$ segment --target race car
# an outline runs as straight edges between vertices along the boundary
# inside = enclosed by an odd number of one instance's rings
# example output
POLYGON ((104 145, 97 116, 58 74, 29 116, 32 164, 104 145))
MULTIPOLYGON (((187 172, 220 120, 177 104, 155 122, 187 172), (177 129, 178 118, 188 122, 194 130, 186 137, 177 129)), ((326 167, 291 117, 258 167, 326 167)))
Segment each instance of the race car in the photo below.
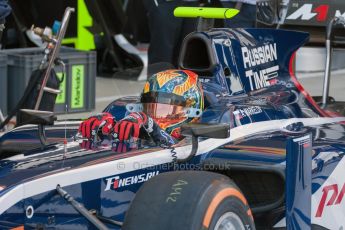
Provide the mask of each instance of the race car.
MULTIPOLYGON (((24 125, 6 133, 0 139, 0 229, 224 229, 341 229, 344 225, 344 206, 345 180, 344 175, 345 133, 344 118, 333 111, 323 110, 303 88, 293 72, 294 53, 308 40, 308 34, 294 31, 263 29, 228 29, 212 28, 206 31, 196 31, 184 38, 179 59, 179 69, 189 70, 198 74, 204 90, 205 108, 198 123, 182 126, 182 134, 186 137, 175 145, 167 147, 154 145, 146 140, 140 140, 125 150, 112 142, 95 145, 76 136, 80 121, 60 121, 42 130, 42 126, 24 125)), ((138 101, 138 96, 117 99, 104 109, 118 120, 126 116, 138 101)), ((192 9, 199 16, 206 16, 208 9, 192 9)), ((46 118, 41 114, 36 115, 37 124, 46 118)), ((222 17, 226 16, 229 9, 222 9, 222 17)))

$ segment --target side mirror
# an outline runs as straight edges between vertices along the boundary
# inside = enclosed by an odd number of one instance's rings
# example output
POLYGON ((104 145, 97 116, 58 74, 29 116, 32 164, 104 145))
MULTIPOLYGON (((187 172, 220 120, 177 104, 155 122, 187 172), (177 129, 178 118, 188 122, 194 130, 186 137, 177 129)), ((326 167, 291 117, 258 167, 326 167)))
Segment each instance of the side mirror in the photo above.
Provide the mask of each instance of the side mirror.
POLYGON ((178 159, 177 161, 178 163, 182 163, 191 160, 195 155, 197 151, 198 147, 198 137, 213 138, 226 138, 230 137, 230 124, 215 124, 195 123, 189 123, 191 124, 186 124, 182 126, 181 127, 181 134, 184 136, 191 136, 192 138, 192 150, 189 156, 183 159, 178 159))
POLYGON ((189 123, 191 124, 186 124, 181 127, 181 132, 183 136, 194 136, 198 137, 215 138, 228 138, 230 135, 230 125, 228 124, 217 124, 197 123, 189 123))
POLYGON ((53 112, 49 111, 45 111, 26 109, 20 109, 21 117, 22 115, 24 122, 25 120, 24 124, 28 124, 47 125, 53 125, 56 118, 53 112))
POLYGON ((21 109, 20 112, 22 117, 25 121, 26 123, 24 124, 34 124, 38 125, 38 133, 39 139, 43 147, 47 145, 48 144, 46 138, 45 132, 45 128, 43 128, 47 125, 53 125, 55 120, 56 120, 56 117, 53 112, 49 111, 45 111, 26 109, 21 109))

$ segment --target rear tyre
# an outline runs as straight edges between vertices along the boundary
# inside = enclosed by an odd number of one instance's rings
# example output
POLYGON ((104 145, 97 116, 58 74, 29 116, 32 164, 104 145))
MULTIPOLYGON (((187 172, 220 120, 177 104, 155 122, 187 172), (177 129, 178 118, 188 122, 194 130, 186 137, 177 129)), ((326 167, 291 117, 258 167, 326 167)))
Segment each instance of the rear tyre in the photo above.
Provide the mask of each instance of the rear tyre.
POLYGON ((238 229, 240 230, 255 229, 254 223, 251 211, 245 198, 237 186, 228 178, 222 175, 210 172, 198 171, 178 171, 161 174, 155 177, 146 182, 137 193, 126 215, 122 230, 149 230, 163 229, 170 230, 197 230, 202 229, 227 230, 238 229))

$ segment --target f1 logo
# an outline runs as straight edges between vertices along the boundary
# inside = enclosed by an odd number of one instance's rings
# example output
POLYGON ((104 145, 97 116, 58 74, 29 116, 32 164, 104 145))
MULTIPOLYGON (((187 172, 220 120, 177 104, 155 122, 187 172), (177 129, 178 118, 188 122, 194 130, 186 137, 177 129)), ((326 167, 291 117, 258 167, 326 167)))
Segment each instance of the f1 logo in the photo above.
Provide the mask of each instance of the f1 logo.
POLYGON ((322 193, 323 192, 317 211, 315 217, 321 217, 323 213, 325 206, 328 206, 337 205, 341 203, 343 199, 345 191, 345 183, 342 187, 340 191, 339 191, 337 183, 332 185, 330 185, 323 187, 322 193))
POLYGON ((329 9, 329 5, 321 5, 316 8, 313 11, 313 4, 305 4, 297 10, 289 16, 288 15, 287 19, 294 20, 301 18, 301 20, 309 20, 315 17, 316 15, 316 19, 319 23, 320 22, 326 21, 329 9))

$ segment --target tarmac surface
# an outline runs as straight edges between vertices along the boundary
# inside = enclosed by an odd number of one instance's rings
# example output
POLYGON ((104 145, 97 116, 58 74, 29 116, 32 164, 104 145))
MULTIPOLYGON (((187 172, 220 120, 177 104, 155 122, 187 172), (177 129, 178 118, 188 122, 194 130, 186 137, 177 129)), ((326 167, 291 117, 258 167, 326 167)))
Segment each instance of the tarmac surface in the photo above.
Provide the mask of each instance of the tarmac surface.
MULTIPOLYGON (((297 73, 296 75, 298 79, 305 89, 313 96, 322 96, 323 85, 324 73, 297 73)), ((336 101, 345 101, 345 70, 338 70, 332 72, 330 84, 330 88, 329 92, 330 96, 334 97, 336 101)))
MULTIPOLYGON (((116 78, 96 77, 96 106, 95 110, 89 112, 81 113, 74 113, 63 115, 58 115, 58 120, 69 119, 75 119, 80 118, 84 119, 94 114, 99 113, 110 103, 116 99, 124 96, 135 95, 140 95, 144 85, 145 81, 139 81, 120 79, 116 78)), ((297 77, 306 90, 313 96, 322 96, 323 80, 324 77, 322 71, 317 73, 296 73, 297 77)), ((332 96, 338 101, 345 101, 345 70, 339 70, 333 72, 331 80, 330 91, 330 96, 332 96)))

